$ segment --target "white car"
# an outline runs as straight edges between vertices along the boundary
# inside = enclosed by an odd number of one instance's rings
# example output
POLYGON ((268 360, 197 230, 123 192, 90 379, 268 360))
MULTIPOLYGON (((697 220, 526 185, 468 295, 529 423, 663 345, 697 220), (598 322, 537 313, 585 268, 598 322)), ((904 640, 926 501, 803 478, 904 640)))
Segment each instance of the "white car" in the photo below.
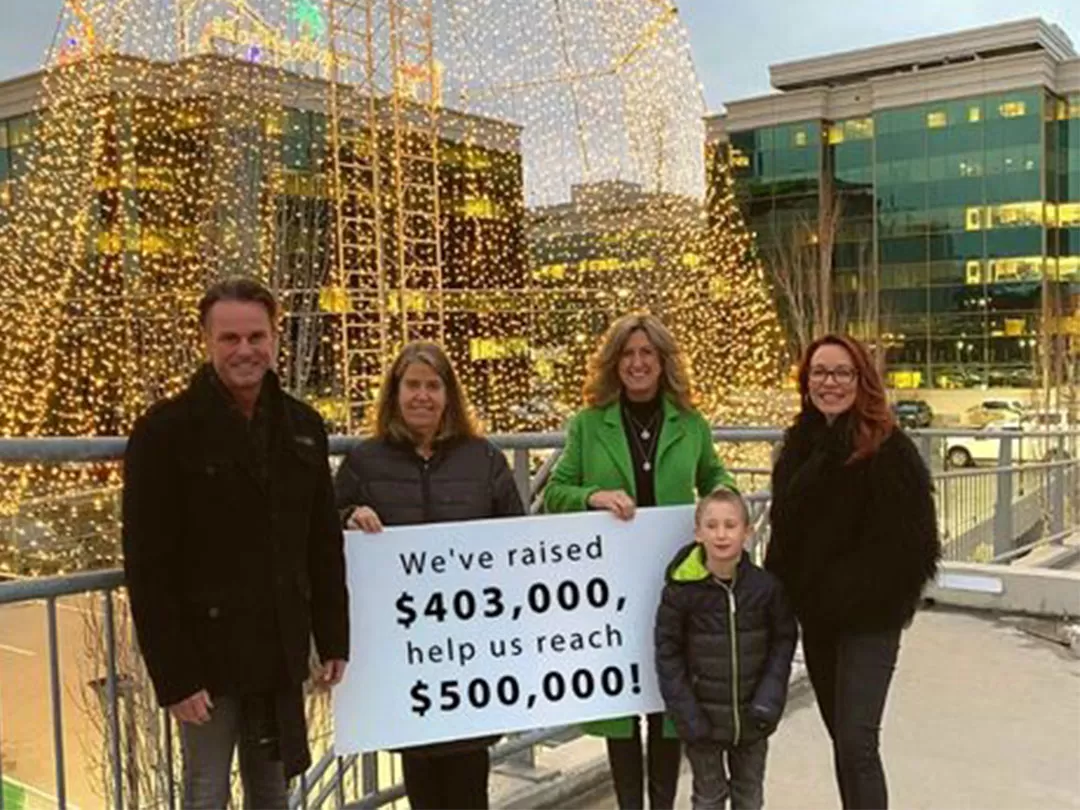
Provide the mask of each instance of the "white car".
POLYGON ((1071 457, 1076 445, 1076 437, 1065 437, 1063 448, 1058 436, 1040 435, 1043 431, 1055 429, 1053 425, 1041 425, 1014 420, 992 422, 980 428, 979 432, 993 435, 983 435, 946 437, 944 451, 947 466, 953 468, 969 467, 981 464, 998 464, 1001 457, 1001 442, 1000 433, 1007 432, 1022 433, 1021 439, 1008 439, 1012 446, 1011 463, 1038 462, 1071 457))

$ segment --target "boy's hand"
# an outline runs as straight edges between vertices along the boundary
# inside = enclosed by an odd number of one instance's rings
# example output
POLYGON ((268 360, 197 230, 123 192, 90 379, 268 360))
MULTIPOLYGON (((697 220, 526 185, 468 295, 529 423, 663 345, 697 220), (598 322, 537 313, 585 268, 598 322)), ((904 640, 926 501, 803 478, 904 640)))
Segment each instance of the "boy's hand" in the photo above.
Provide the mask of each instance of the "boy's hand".
POLYGON ((773 730, 778 723, 779 719, 769 707, 761 705, 751 705, 749 713, 757 729, 763 732, 773 730))

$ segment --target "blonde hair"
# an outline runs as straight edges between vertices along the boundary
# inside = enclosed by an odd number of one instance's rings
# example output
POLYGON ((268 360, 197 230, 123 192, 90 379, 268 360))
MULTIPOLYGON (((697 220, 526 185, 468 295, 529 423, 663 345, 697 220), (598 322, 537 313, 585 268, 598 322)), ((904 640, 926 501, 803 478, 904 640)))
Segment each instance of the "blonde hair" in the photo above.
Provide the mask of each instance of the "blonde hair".
POLYGON ((583 393, 586 406, 605 407, 619 398, 623 386, 617 369, 625 346, 635 331, 642 331, 658 353, 661 363, 660 390, 671 395, 680 410, 689 410, 694 406, 690 378, 683 355, 671 333, 659 318, 649 313, 633 313, 621 317, 609 327, 588 364, 588 371, 583 393))
POLYGON ((379 438, 413 443, 415 438, 404 421, 399 404, 399 392, 401 381, 408 367, 415 363, 421 363, 431 368, 440 377, 446 392, 446 404, 442 419, 434 440, 439 442, 457 438, 476 438, 480 433, 472 417, 467 398, 450 361, 442 347, 432 342, 416 341, 408 344, 402 349, 385 373, 380 390, 372 428, 373 435, 379 438))
POLYGON ((748 505, 742 495, 733 490, 721 487, 714 490, 702 497, 698 502, 695 509, 694 519, 695 527, 700 527, 703 517, 709 505, 714 504, 731 504, 740 509, 745 526, 749 527, 751 523, 750 511, 748 505))

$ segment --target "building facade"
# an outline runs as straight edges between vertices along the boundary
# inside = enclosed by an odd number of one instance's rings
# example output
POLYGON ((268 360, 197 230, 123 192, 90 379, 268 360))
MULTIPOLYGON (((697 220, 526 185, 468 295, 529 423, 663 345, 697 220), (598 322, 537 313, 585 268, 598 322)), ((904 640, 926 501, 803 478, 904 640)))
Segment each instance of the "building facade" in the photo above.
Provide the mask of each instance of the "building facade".
MULTIPOLYGON (((373 334, 388 333, 390 350, 401 343, 401 321, 438 303, 440 330, 430 333, 450 349, 481 417, 495 430, 516 427, 509 406, 526 398, 530 375, 526 315, 504 293, 524 290, 527 281, 523 182, 518 127, 501 122, 442 110, 435 165, 416 159, 402 169, 390 152, 393 136, 383 131, 368 148, 365 133, 342 139, 337 162, 351 166, 355 181, 342 216, 354 242, 337 251, 333 155, 327 83, 211 55, 170 64, 123 58, 99 70, 110 82, 81 80, 72 72, 96 68, 85 62, 52 74, 35 74, 0 84, 0 234, 23 247, 32 240, 38 220, 15 221, 21 205, 75 213, 67 257, 39 258, 33 269, 54 280, 64 311, 55 332, 26 341, 29 361, 48 341, 57 369, 68 369, 40 410, 36 432, 122 434, 146 404, 175 390, 200 358, 193 306, 208 280, 230 272, 262 276, 279 295, 284 308, 281 373, 289 389, 318 406, 336 431, 361 424, 375 397, 387 351, 374 351, 373 334), (388 276, 381 302, 374 295, 375 254, 358 246, 378 243, 384 258, 397 253, 411 265, 439 266, 438 279, 426 280, 423 294, 399 291, 400 278, 388 276), (438 231, 410 208, 405 215, 438 236, 438 241, 394 233, 395 204, 434 190, 438 231), (95 107, 84 136, 63 130, 43 100, 58 99, 72 108, 71 121, 95 107), (81 186, 74 190, 33 175, 35 156, 51 157, 81 186), (58 413, 78 414, 78 424, 40 423, 58 413), (374 206, 373 182, 382 183, 381 204, 374 206), (50 196, 47 206, 28 198, 33 192, 50 196), (88 221, 77 234, 74 223, 83 211, 88 221)), ((13 271, 4 283, 10 297, 34 299, 29 280, 13 271)))
POLYGON ((772 66, 769 72, 776 94, 728 103, 726 113, 709 119, 710 158, 727 161, 736 180, 738 198, 774 280, 792 274, 792 256, 808 248, 829 272, 833 323, 878 344, 884 355, 889 384, 896 388, 957 388, 1030 387, 1075 382, 1080 341, 1080 59, 1064 31, 1041 20, 1030 20, 772 66))

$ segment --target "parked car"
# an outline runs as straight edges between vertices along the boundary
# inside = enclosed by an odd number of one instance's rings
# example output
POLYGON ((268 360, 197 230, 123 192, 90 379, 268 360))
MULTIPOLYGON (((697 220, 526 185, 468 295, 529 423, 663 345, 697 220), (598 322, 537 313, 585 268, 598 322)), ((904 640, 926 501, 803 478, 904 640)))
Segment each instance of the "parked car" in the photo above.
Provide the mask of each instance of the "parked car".
POLYGON ((1025 414, 1025 408, 1019 400, 1006 400, 990 399, 968 409, 965 413, 965 420, 968 424, 980 427, 995 422, 1018 420, 1025 414))
POLYGON ((1001 432, 1014 432, 1022 434, 1019 439, 1009 439, 1011 446, 1011 463, 1015 464, 1061 460, 1074 457, 1077 449, 1076 437, 1062 437, 1045 434, 1062 426, 1054 424, 1041 424, 1030 420, 1025 422, 1016 419, 1007 421, 990 422, 979 430, 986 435, 946 437, 944 445, 946 467, 955 468, 998 464, 1001 457, 1001 432))
POLYGON ((899 400, 892 407, 893 413, 898 423, 904 428, 926 428, 931 426, 933 419, 933 412, 929 404, 923 400, 899 400))

